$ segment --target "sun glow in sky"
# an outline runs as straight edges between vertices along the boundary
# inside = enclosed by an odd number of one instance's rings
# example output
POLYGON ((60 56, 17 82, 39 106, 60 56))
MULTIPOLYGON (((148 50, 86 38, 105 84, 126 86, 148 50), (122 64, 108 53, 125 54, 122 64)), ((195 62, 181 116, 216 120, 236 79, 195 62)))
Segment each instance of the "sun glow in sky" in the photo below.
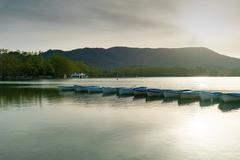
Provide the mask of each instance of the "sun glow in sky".
POLYGON ((236 40, 240 38, 240 34, 237 30, 239 23, 237 19, 239 15, 237 11, 237 7, 232 4, 237 4, 236 1, 211 1, 201 1, 189 4, 188 8, 185 9, 183 24, 185 29, 198 40, 200 44, 204 46, 208 46, 222 53, 228 54, 235 56, 239 56, 238 51, 239 53, 239 48, 236 40))
POLYGON ((0 19, 1 23, 0 30, 0 48, 4 48, 26 50, 34 50, 61 49, 68 50, 83 47, 106 47, 118 46, 141 47, 184 47, 201 46, 210 48, 222 54, 238 57, 240 57, 240 46, 238 42, 240 35, 239 29, 240 25, 240 12, 238 8, 240 1, 236 0, 172 0, 89 0, 43 0, 39 1, 31 0, 0 0, 0 19))

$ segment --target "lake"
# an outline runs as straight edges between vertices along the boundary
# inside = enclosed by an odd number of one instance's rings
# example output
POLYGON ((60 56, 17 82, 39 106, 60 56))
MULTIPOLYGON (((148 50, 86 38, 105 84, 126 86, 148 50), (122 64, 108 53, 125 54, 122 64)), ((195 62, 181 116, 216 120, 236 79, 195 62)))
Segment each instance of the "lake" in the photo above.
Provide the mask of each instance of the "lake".
POLYGON ((0 82, 0 160, 100 160, 208 160, 212 159, 217 160, 231 160, 239 159, 240 155, 240 113, 238 109, 240 104, 227 105, 223 104, 207 104, 197 101, 188 102, 159 100, 155 100, 149 101, 143 98, 108 96, 103 96, 100 94, 82 94, 71 92, 59 92, 56 86, 63 85, 79 84, 86 85, 117 86, 143 86, 170 89, 185 89, 204 90, 234 92, 240 91, 240 77, 213 77, 209 78, 205 77, 184 77, 180 78, 135 78, 105 79, 61 80, 33 81, 23 82, 19 81, 11 82, 0 82))

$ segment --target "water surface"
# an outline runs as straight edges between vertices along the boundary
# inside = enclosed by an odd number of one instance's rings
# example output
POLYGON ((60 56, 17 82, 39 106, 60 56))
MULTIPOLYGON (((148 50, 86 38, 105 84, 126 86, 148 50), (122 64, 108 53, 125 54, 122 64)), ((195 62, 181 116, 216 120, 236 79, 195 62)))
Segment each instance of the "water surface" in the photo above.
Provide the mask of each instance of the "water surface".
POLYGON ((58 80, 50 81, 12 82, 1 82, 0 89, 0 159, 7 160, 11 160, 15 159, 22 160, 67 160, 114 160, 144 160, 148 159, 153 160, 202 160, 215 159, 220 160, 239 159, 240 153, 240 119, 239 104, 210 104, 197 101, 185 102, 177 100, 159 100, 147 101, 143 98, 136 98, 130 97, 120 98, 116 96, 106 96, 104 97, 100 94, 78 94, 71 92, 60 93, 56 88, 60 84, 75 84, 111 86, 143 86, 165 88, 173 88, 182 89, 188 88, 198 90, 215 90, 232 92, 240 91, 240 78, 209 78, 201 77, 199 78, 153 78, 119 79, 58 80))

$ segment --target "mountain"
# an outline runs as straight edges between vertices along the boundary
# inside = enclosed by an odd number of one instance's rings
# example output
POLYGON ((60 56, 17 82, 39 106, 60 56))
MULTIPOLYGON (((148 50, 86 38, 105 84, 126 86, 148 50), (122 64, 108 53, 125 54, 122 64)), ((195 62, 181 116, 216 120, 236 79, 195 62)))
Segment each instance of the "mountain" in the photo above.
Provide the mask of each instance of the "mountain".
POLYGON ((71 59, 85 62, 87 64, 97 67, 108 69, 130 66, 142 66, 171 67, 175 67, 190 68, 194 67, 229 68, 240 68, 240 59, 229 57, 215 52, 207 48, 202 47, 180 48, 155 48, 157 49, 149 48, 139 48, 117 47, 107 48, 109 49, 99 48, 87 48, 77 49, 69 51, 55 50, 49 50, 41 54, 44 58, 48 58, 52 56, 57 54, 62 55, 71 59))

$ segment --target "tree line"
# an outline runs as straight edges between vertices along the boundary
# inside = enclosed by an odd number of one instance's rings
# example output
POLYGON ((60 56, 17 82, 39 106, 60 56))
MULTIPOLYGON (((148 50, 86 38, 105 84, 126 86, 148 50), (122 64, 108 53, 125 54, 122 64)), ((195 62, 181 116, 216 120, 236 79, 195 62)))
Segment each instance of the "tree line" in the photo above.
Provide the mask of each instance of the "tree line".
POLYGON ((9 79, 25 79, 42 78, 40 77, 47 78, 63 78, 65 74, 66 75, 70 76, 69 75, 75 72, 83 72, 91 76, 99 76, 101 72, 99 69, 90 66, 82 62, 76 61, 71 60, 59 55, 55 55, 49 58, 50 59, 45 59, 37 52, 29 52, 15 51, 11 51, 4 49, 0 49, 0 77, 2 80, 9 79))
POLYGON ((137 66, 133 66, 129 67, 125 67, 119 68, 113 71, 112 74, 117 75, 120 77, 180 77, 199 76, 240 76, 240 69, 238 68, 234 68, 230 69, 226 68, 212 67, 213 68, 208 67, 204 68, 205 67, 184 68, 174 67, 155 67, 137 66))
POLYGON ((35 79, 44 78, 62 78, 66 75, 69 76, 73 73, 77 72, 81 72, 85 73, 91 77, 171 77, 178 76, 176 77, 199 76, 240 76, 240 69, 238 68, 229 69, 223 68, 206 68, 200 67, 190 68, 168 67, 158 67, 140 66, 136 66, 124 67, 112 69, 102 69, 87 65, 83 62, 79 61, 75 61, 62 56, 56 54, 47 59, 45 59, 41 56, 40 52, 30 52, 14 51, 10 51, 6 49, 0 49, 0 79, 3 80, 35 79))

